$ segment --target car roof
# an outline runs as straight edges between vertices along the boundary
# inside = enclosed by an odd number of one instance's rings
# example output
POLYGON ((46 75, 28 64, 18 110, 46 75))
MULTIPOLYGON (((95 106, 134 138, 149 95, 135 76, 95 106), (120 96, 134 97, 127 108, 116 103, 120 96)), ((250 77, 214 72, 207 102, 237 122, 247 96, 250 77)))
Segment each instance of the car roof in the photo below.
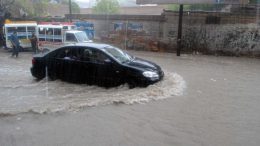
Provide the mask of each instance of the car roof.
POLYGON ((41 57, 46 55, 50 53, 63 48, 72 47, 86 47, 95 48, 99 50, 102 50, 109 47, 114 47, 108 44, 102 43, 98 43, 90 42, 88 43, 74 43, 68 44, 58 48, 52 50, 47 52, 36 54, 32 56, 37 57, 41 57))
POLYGON ((85 47, 96 48, 101 50, 108 47, 114 47, 108 44, 102 43, 95 43, 91 42, 89 43, 75 43, 67 45, 66 44, 67 47, 72 46, 85 47))

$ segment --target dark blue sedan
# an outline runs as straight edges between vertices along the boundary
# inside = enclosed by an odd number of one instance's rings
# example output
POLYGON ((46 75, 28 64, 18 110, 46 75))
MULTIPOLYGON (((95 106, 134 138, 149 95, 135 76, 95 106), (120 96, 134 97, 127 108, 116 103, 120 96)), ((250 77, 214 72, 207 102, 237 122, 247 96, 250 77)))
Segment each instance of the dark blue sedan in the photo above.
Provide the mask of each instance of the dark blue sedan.
POLYGON ((117 86, 123 84, 128 83, 130 88, 137 87, 135 86, 144 87, 157 82, 163 79, 164 74, 160 67, 154 63, 143 59, 134 57, 119 49, 113 46, 105 44, 91 43, 80 43, 78 44, 73 44, 59 48, 49 52, 33 56, 32 63, 31 71, 32 75, 38 79, 42 79, 47 76, 52 80, 59 79, 70 82, 77 83, 82 83, 92 85, 96 85, 100 86, 107 87, 117 86))

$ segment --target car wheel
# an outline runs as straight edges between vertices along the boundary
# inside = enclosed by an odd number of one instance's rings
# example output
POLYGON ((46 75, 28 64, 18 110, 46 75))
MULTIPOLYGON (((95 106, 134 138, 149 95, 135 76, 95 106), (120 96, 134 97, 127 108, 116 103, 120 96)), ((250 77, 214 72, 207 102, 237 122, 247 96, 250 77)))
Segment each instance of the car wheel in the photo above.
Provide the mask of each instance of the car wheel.
POLYGON ((136 79, 131 78, 131 80, 130 78, 127 82, 129 87, 129 89, 133 89, 133 88, 137 87, 138 83, 136 79))
POLYGON ((37 80, 43 80, 41 79, 45 78, 46 74, 44 69, 41 69, 38 73, 33 76, 36 77, 37 80))
POLYGON ((36 76, 36 78, 39 82, 41 80, 46 76, 40 75, 42 76, 36 76))
POLYGON ((50 80, 56 80, 57 79, 56 74, 52 73, 48 73, 48 76, 50 80))

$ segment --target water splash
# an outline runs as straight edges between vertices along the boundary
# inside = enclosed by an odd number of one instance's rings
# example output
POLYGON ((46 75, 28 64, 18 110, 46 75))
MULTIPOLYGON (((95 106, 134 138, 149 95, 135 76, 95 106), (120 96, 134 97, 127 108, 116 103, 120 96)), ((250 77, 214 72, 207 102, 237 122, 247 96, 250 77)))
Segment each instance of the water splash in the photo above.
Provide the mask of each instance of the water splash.
POLYGON ((29 112, 32 113, 39 113, 39 114, 55 112, 66 111, 72 111, 74 112, 86 107, 98 106, 112 104, 143 104, 152 101, 162 100, 168 98, 170 98, 182 95, 186 87, 186 84, 183 78, 179 75, 175 73, 166 72, 164 80, 153 85, 151 85, 146 88, 139 88, 129 89, 128 85, 124 85, 117 87, 109 89, 105 89, 100 87, 94 86, 72 84, 60 81, 56 81, 48 82, 48 80, 43 81, 38 83, 32 83, 34 88, 28 88, 28 84, 15 89, 11 88, 8 90, 16 90, 16 94, 12 94, 6 99, 1 98, 0 107, 0 113, 3 115, 9 115, 29 112))

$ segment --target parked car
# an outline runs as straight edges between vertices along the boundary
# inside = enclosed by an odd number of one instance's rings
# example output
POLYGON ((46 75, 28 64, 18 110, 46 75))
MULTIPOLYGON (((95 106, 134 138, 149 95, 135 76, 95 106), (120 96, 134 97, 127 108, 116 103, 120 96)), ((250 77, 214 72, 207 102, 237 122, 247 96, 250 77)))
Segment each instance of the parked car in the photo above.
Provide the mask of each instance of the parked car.
POLYGON ((163 79, 164 73, 158 65, 149 61, 129 55, 129 54, 113 46, 105 44, 91 43, 78 43, 65 46, 46 53, 34 55, 32 61, 31 74, 38 79, 43 79, 46 75, 52 80, 59 79, 70 82, 77 83, 85 83, 91 85, 95 85, 107 87, 116 86, 126 83, 128 83, 130 88, 137 87, 135 86, 145 87, 149 85, 159 81, 163 79))

